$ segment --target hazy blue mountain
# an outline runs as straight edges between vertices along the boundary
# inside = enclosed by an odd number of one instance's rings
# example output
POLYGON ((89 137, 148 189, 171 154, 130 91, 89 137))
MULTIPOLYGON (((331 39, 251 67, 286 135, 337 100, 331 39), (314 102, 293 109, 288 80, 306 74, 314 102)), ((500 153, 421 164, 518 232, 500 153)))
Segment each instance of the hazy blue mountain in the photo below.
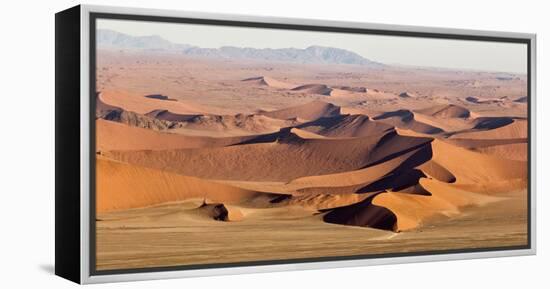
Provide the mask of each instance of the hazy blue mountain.
POLYGON ((268 48, 261 49, 253 48, 226 46, 218 48, 204 48, 183 44, 177 44, 164 39, 157 35, 136 37, 110 30, 103 30, 101 29, 97 31, 97 43, 99 47, 127 49, 164 50, 172 52, 176 52, 191 56, 204 57, 210 57, 234 59, 238 58, 260 60, 305 63, 366 65, 374 67, 379 67, 384 65, 365 58, 351 51, 337 48, 318 46, 310 46, 305 49, 289 48, 272 49, 268 48))
POLYGON ((179 44, 175 44, 156 35, 148 36, 132 36, 114 31, 102 29, 97 29, 96 41, 99 46, 126 49, 140 49, 163 50, 182 50, 190 47, 189 45, 179 44))

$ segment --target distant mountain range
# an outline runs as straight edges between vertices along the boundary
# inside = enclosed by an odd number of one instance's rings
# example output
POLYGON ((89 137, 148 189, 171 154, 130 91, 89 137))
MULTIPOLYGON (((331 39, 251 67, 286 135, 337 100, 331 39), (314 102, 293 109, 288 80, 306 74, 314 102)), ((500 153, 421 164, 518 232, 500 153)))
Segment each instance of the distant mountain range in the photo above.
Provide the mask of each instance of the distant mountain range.
POLYGON ((110 30, 99 29, 96 36, 98 46, 105 48, 132 49, 151 50, 173 52, 180 52, 185 55, 201 57, 210 57, 234 59, 238 58, 243 59, 302 63, 366 65, 372 67, 382 67, 383 64, 369 60, 351 51, 331 47, 315 46, 311 46, 304 49, 290 48, 273 49, 269 48, 260 49, 254 48, 246 48, 227 46, 216 48, 205 48, 184 44, 179 44, 171 42, 156 35, 148 36, 133 36, 110 30))

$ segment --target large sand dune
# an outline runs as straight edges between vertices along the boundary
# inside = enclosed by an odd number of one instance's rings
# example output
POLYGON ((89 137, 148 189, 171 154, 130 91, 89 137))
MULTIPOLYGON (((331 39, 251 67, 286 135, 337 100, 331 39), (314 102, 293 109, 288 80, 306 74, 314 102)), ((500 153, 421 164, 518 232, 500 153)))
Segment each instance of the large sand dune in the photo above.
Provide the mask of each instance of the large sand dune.
POLYGON ((255 77, 243 79, 242 81, 248 83, 250 83, 258 85, 263 85, 276 88, 281 88, 290 89, 296 86, 293 84, 278 80, 270 77, 264 76, 258 76, 260 77, 255 77))
POLYGON ((371 137, 348 139, 304 139, 293 133, 289 132, 286 136, 279 138, 276 142, 214 148, 176 150, 154 151, 112 151, 104 153, 109 157, 123 162, 155 168, 187 175, 211 179, 243 180, 252 181, 288 181, 300 177, 335 173, 356 170, 385 161, 393 157, 421 146, 431 139, 400 136, 393 132, 371 137), (265 170, 266 166, 272 169, 265 170))
POLYGON ((514 179, 526 179, 527 175, 527 167, 525 162, 504 159, 472 151, 454 146, 438 140, 432 142, 434 154, 433 160, 445 168, 455 176, 457 183, 473 183, 484 184, 489 187, 492 182, 514 179))
POLYGON ((446 105, 435 106, 425 109, 418 110, 417 112, 428 115, 436 117, 447 118, 467 118, 471 116, 471 111, 463 107, 456 105, 448 104, 444 104, 446 105))
POLYGON ((97 194, 96 207, 98 213, 110 211, 150 206, 163 203, 180 201, 195 198, 202 198, 216 202, 238 203, 251 198, 258 197, 261 193, 234 187, 218 183, 205 181, 198 178, 183 176, 162 171, 114 161, 99 157, 96 161, 97 194))
POLYGON ((512 122, 503 126, 500 126, 493 129, 478 131, 467 132, 454 134, 451 138, 472 139, 510 139, 527 138, 527 121, 520 119, 514 119, 512 122))
POLYGON ((403 110, 388 112, 382 114, 374 117, 374 120, 378 120, 387 124, 404 129, 406 129, 425 134, 437 134, 443 132, 441 128, 424 123, 415 119, 415 115, 412 111, 403 109, 403 110))
POLYGON ((313 121, 302 124, 297 126, 298 128, 329 137, 363 137, 378 134, 392 130, 393 126, 380 122, 372 121, 367 115, 357 115, 341 115, 330 117, 323 117, 313 121))
POLYGON ((134 127, 119 123, 100 119, 96 120, 96 137, 97 141, 96 150, 101 151, 109 151, 113 150, 124 151, 147 150, 162 150, 211 147, 226 146, 243 142, 256 137, 257 136, 239 137, 223 137, 219 138, 198 136, 187 136, 169 133, 164 133, 142 128, 134 127))
POLYGON ((440 182, 434 180, 422 179, 421 184, 427 191, 432 192, 430 196, 414 194, 405 194, 397 192, 392 192, 380 194, 373 198, 372 204, 385 208, 395 214, 395 224, 393 229, 397 231, 402 230, 409 230, 420 226, 424 223, 428 222, 430 218, 440 215, 449 217, 458 215, 464 207, 471 206, 480 206, 485 205, 490 202, 495 202, 500 200, 499 198, 477 194, 457 189, 450 185, 440 182))
POLYGON ((336 116, 340 114, 340 107, 336 106, 332 104, 320 101, 316 101, 297 106, 273 111, 266 112, 262 112, 263 115, 274 118, 287 120, 292 119, 315 120, 323 117, 329 117, 336 116))

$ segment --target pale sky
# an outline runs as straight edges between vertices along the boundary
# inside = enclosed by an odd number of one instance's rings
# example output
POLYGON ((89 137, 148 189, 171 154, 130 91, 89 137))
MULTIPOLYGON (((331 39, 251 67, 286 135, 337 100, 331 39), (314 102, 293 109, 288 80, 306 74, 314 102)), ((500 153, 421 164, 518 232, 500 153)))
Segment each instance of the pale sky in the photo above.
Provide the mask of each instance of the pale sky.
POLYGON ((312 45, 316 45, 340 48, 352 51, 368 59, 386 64, 395 64, 417 66, 516 73, 527 74, 527 45, 518 43, 504 43, 480 41, 439 39, 414 37, 392 36, 292 30, 240 27, 155 22, 128 20, 97 19, 97 29, 109 29, 134 36, 143 36, 156 35, 175 43, 188 44, 205 48, 218 48, 222 46, 229 46, 259 48, 305 48, 312 45))

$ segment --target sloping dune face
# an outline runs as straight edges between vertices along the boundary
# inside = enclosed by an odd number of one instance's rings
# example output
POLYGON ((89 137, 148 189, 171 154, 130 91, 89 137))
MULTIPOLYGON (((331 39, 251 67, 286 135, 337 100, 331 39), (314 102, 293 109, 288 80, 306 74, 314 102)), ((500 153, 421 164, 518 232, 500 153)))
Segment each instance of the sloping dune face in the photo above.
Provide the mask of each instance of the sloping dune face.
MULTIPOLYGON (((499 124, 505 124, 500 126, 497 125, 494 129, 483 131, 476 131, 460 133, 455 134, 450 138, 471 139, 526 139, 528 130, 527 127, 527 121, 520 119, 509 119, 507 125, 504 121, 499 124)), ((475 125, 478 127, 483 126, 483 122, 475 125)))
POLYGON ((450 118, 466 118, 470 117, 471 113, 468 109, 457 105, 450 104, 446 105, 436 106, 422 110, 418 110, 418 112, 423 114, 430 115, 435 117, 450 118))
POLYGON ((206 149, 151 151, 111 151, 104 154, 110 158, 133 164, 156 168, 181 174, 211 179, 258 181, 278 181, 287 182, 299 177, 328 174, 360 169, 400 154, 428 143, 430 139, 422 138, 404 137, 392 132, 374 137, 357 138, 348 140, 328 139, 304 139, 291 132, 272 143, 264 143, 206 149), (271 170, 264 170, 267 166, 271 170))
POLYGON ((435 151, 433 160, 451 172, 457 177, 457 184, 461 183, 470 184, 482 184, 482 186, 489 187, 492 182, 506 181, 512 179, 526 179, 527 169, 525 162, 508 160, 482 154, 450 145, 442 141, 437 140, 432 143, 433 150, 435 151), (477 165, 465 166, 464 163, 476 164, 477 165))
POLYGON ((415 119, 415 115, 412 111, 408 110, 396 110, 398 111, 387 112, 377 116, 373 118, 387 124, 404 129, 408 129, 419 133, 428 134, 437 134, 443 132, 441 128, 430 125, 422 122, 415 119))
POLYGON ((194 198, 203 198, 219 202, 238 202, 258 194, 255 192, 194 178, 138 166, 113 161, 98 157, 96 161, 97 183, 97 201, 96 205, 98 213, 119 210, 142 207, 194 198))
POLYGON ((134 127, 119 123, 102 119, 96 120, 96 134, 97 142, 96 147, 97 151, 109 151, 116 150, 123 151, 146 150, 159 150, 182 149, 195 148, 220 147, 227 146, 240 143, 256 137, 257 136, 231 137, 217 138, 209 137, 181 135, 169 133, 164 133, 144 128, 134 127))
POLYGON ((248 83, 250 83, 258 85, 262 85, 277 88, 291 89, 291 88, 295 87, 295 85, 269 77, 265 76, 258 76, 260 77, 255 77, 243 79, 242 81, 248 83))
POLYGON ((320 101, 316 101, 308 103, 302 105, 268 112, 262 112, 263 115, 273 118, 286 120, 289 119, 297 119, 314 120, 318 119, 322 117, 329 117, 338 116, 340 113, 340 107, 333 104, 320 101))
POLYGON ((302 92, 306 93, 315 94, 326 95, 330 95, 333 90, 333 89, 323 84, 307 84, 299 86, 298 86, 292 89, 294 91, 302 92))
POLYGON ((362 137, 379 134, 393 130, 393 126, 380 122, 375 122, 365 115, 341 115, 334 117, 323 117, 313 121, 302 124, 297 126, 298 128, 329 137, 362 137))
POLYGON ((293 126, 296 122, 292 120, 286 120, 271 118, 264 115, 256 115, 252 114, 248 115, 240 114, 235 115, 203 115, 178 123, 184 128, 200 131, 227 131, 232 132, 239 131, 243 131, 249 134, 254 134, 274 132, 286 127, 293 126))

